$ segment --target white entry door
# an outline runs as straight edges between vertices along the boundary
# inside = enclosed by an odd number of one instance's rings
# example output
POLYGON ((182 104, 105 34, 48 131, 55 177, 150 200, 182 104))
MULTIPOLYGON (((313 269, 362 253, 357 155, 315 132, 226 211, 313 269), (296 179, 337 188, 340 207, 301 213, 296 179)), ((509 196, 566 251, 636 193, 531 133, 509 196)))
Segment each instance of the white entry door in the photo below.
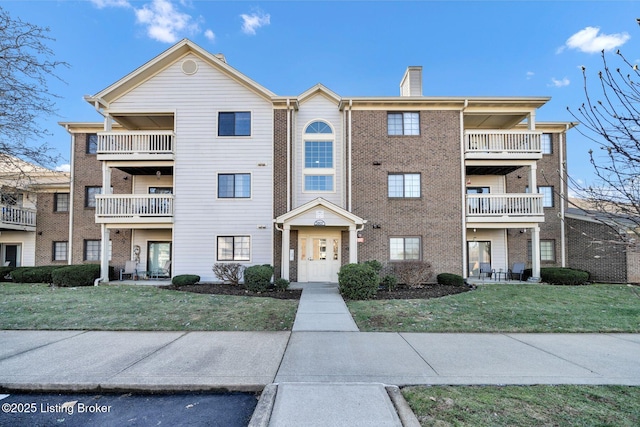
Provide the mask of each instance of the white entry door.
POLYGON ((340 230, 335 232, 317 233, 299 233, 298 245, 299 261, 299 275, 298 280, 301 282, 338 282, 338 272, 340 268, 340 230))

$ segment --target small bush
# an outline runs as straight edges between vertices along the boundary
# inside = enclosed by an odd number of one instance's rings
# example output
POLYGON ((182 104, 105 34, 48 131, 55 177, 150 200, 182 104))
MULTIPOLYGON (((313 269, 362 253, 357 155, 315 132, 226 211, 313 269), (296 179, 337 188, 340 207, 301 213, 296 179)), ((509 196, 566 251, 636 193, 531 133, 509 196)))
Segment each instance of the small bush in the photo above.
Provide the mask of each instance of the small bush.
POLYGON ((0 282, 12 281, 11 280, 11 275, 10 277, 11 272, 15 270, 15 267, 11 267, 7 266, 8 267, 0 267, 0 282))
POLYGON ((244 271, 244 284, 247 289, 253 292, 263 292, 267 290, 271 284, 271 277, 273 276, 274 268, 270 265, 258 265, 247 267, 244 271))
POLYGON ((345 298, 352 299, 369 299, 374 297, 378 289, 380 278, 374 269, 365 264, 346 264, 341 267, 338 275, 340 292, 345 298))
POLYGON ((237 263, 216 263, 213 267, 213 271, 217 278, 221 280, 223 283, 227 283, 235 286, 239 285, 243 272, 244 268, 241 264, 237 263))
POLYGON ((397 282, 398 282, 396 277, 392 275, 386 275, 382 278, 381 282, 381 286, 385 288, 389 291, 394 291, 397 287, 397 282))
POLYGON ((383 268, 383 264, 376 260, 368 260, 370 261, 365 261, 364 264, 372 268, 376 273, 376 274, 380 274, 383 268))
POLYGON ((14 283, 53 283, 52 277, 52 273, 54 270, 68 267, 65 265, 57 265, 55 266, 25 267, 18 267, 11 272, 11 276, 14 283))
POLYGON ((588 283, 589 273, 585 271, 559 267, 549 267, 541 269, 541 281, 554 285, 584 285, 588 283))
POLYGON ((464 286, 464 278, 460 275, 449 273, 442 273, 437 276, 437 283, 443 285, 464 286))
POLYGON ((193 285, 199 282, 200 280, 200 276, 196 275, 188 274, 184 274, 182 275, 178 275, 173 277, 172 280, 172 284, 181 286, 186 285, 193 285))
POLYGON ((423 284, 428 283, 433 279, 433 272, 431 264, 425 261, 402 261, 392 263, 394 274, 398 279, 399 283, 404 284, 411 288, 416 288, 423 284))
POLYGON ((279 278, 274 281, 274 286, 277 291, 286 291, 291 283, 289 281, 283 278, 279 278))
POLYGON ((95 280, 100 277, 100 265, 96 264, 85 264, 83 265, 75 265, 58 268, 52 272, 52 283, 57 286, 66 287, 88 286, 92 286, 95 280))

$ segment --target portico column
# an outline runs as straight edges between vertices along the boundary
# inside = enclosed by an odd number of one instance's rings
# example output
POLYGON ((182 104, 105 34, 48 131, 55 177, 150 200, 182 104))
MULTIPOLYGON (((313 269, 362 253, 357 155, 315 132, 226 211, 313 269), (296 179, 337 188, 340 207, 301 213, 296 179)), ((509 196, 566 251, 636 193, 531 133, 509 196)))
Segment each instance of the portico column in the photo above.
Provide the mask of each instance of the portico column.
POLYGON ((531 243, 532 265, 532 276, 538 278, 540 277, 540 262, 541 264, 540 255, 540 234, 539 236, 540 228, 537 226, 531 228, 531 243))
POLYGON ((284 225, 282 232, 282 244, 281 273, 281 277, 284 279, 289 280, 290 262, 290 225, 284 225))
POLYGON ((351 225, 349 228, 349 263, 354 264, 358 262, 357 243, 357 230, 355 225, 351 225))

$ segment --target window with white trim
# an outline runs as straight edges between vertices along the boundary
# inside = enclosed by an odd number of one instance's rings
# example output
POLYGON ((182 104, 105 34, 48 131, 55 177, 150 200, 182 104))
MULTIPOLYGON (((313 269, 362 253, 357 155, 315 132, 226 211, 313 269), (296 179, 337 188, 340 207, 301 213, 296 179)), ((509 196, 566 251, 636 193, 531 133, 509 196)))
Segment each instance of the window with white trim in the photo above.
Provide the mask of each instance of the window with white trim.
MULTIPOLYGON (((554 207, 554 186, 538 186, 538 193, 543 194, 543 207, 545 208, 554 207)), ((524 192, 530 193, 529 187, 527 185, 524 192)))
POLYGON ((251 136, 251 112, 218 112, 218 136, 251 136))
POLYGON ((251 198, 251 175, 248 173, 226 174, 218 174, 218 198, 251 198))
MULTIPOLYGON (((555 240, 540 240, 540 258, 541 262, 555 262, 556 259, 555 254, 555 240)), ((528 253, 528 259, 531 263, 532 259, 532 241, 528 239, 528 245, 527 249, 528 253)))
POLYGON ((389 112, 387 116, 388 118, 388 135, 420 135, 419 116, 419 112, 389 112))
POLYGON ((304 191, 325 192, 334 191, 335 164, 334 151, 335 135, 330 125, 324 121, 316 120, 305 127, 303 138, 303 175, 304 191))
POLYGON ((542 154, 552 154, 553 152, 552 139, 552 135, 548 133, 543 133, 541 136, 541 146, 542 154))
POLYGON ((393 261, 416 260, 420 260, 421 237, 392 237, 390 240, 390 260, 393 261))
POLYGON ((250 261, 250 236, 218 236, 217 241, 217 261, 250 261))
POLYGON ((388 175, 388 198, 420 198, 420 179, 421 177, 419 173, 392 173, 388 175))

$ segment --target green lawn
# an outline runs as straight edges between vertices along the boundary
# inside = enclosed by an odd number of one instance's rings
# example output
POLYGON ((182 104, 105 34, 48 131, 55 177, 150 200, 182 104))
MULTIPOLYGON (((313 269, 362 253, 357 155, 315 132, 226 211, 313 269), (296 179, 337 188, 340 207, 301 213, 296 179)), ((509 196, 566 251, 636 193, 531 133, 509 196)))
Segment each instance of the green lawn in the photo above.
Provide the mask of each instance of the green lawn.
POLYGON ((468 426, 472 427, 487 426, 603 426, 630 427, 640 425, 640 387, 610 386, 509 386, 502 387, 450 386, 416 387, 403 388, 402 393, 423 426, 468 426))
POLYGON ((556 286, 536 284, 507 285, 503 284, 486 284, 473 291, 436 299, 424 300, 394 300, 348 301, 347 305, 361 331, 442 332, 630 332, 640 333, 640 288, 624 285, 556 286))
POLYGON ((221 331, 278 331, 291 329, 297 308, 297 301, 255 297, 244 297, 198 294, 159 289, 151 286, 111 286, 67 288, 52 288, 42 284, 24 284, 2 283, 0 287, 0 329, 30 329, 51 330, 60 329, 83 330, 134 330, 157 331, 180 330, 221 331))

